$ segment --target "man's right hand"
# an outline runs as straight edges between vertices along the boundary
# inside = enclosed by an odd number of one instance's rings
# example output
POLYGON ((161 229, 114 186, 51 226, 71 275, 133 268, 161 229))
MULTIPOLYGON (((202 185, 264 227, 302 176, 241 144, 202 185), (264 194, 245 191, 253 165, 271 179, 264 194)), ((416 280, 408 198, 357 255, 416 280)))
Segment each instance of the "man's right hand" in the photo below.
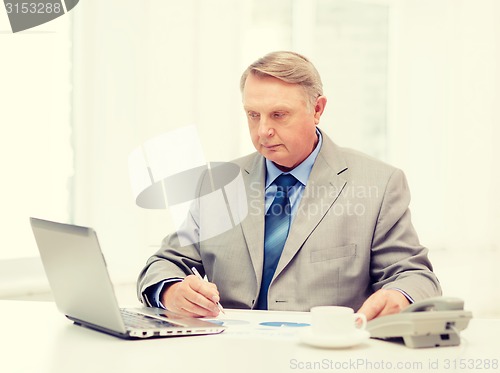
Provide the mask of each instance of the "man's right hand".
POLYGON ((169 286, 162 292, 160 297, 163 305, 169 310, 184 316, 195 317, 216 317, 220 312, 216 304, 220 299, 219 293, 215 284, 202 280, 193 275, 188 275, 183 281, 175 283, 169 286))

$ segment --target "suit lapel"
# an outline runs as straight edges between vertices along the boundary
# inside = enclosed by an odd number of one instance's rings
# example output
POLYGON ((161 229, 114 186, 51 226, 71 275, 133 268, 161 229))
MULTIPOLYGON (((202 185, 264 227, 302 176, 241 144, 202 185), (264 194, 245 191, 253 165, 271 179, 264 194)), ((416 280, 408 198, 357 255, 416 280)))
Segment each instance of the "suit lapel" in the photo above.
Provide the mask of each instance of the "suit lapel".
POLYGON ((248 206, 248 216, 242 221, 241 225, 243 233, 249 252, 259 288, 261 282, 263 270, 264 250, 264 217, 265 205, 264 201, 265 175, 265 164, 264 159, 261 155, 256 155, 252 162, 247 167, 243 169, 243 175, 246 189, 248 206))

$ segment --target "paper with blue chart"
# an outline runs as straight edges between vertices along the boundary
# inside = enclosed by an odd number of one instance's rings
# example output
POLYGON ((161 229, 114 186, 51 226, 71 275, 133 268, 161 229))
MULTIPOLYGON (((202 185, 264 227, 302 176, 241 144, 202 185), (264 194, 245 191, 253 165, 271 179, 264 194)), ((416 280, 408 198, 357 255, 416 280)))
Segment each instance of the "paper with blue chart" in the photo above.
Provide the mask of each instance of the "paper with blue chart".
POLYGON ((207 318, 206 320, 217 324, 226 326, 228 328, 219 337, 230 337, 276 339, 297 339, 300 331, 310 326, 310 313, 306 312, 290 312, 256 311, 249 312, 240 310, 226 309, 226 315, 221 314, 216 318, 207 318))

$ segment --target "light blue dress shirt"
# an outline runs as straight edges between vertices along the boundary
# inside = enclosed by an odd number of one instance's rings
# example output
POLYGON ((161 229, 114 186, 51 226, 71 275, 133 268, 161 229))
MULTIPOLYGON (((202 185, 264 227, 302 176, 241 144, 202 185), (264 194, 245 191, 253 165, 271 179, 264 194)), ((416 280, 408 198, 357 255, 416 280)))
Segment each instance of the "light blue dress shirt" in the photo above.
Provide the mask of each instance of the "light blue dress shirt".
MULTIPOLYGON (((317 129, 316 132, 319 140, 313 152, 300 164, 289 172, 288 173, 293 175, 298 181, 291 189, 289 193, 289 197, 291 208, 292 222, 296 214, 302 196, 314 164, 322 145, 322 135, 317 129)), ((273 162, 266 159, 266 174, 265 197, 265 208, 266 214, 273 201, 277 191, 277 186, 273 183, 277 177, 284 173, 277 168, 277 167, 273 162)))

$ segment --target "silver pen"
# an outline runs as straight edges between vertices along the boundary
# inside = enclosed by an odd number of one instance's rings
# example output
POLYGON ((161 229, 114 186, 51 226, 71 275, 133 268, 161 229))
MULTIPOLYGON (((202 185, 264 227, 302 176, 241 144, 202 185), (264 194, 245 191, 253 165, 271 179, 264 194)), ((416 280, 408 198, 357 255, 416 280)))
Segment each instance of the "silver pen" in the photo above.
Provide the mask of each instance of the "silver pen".
MULTIPOLYGON (((207 277, 203 278, 202 277, 195 267, 192 267, 191 269, 194 275, 198 278, 203 281, 208 281, 207 277)), ((222 306, 218 301, 216 304, 221 312, 224 314, 225 314, 225 312, 222 306)))

